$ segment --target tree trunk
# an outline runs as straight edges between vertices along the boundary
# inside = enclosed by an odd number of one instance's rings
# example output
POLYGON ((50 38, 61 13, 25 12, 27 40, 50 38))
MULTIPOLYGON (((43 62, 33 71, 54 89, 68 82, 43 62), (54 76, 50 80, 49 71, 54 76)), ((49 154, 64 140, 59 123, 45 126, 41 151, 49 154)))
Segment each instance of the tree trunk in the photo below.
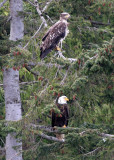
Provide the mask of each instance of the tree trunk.
POLYGON ((22 16, 19 16, 23 10, 23 1, 21 0, 10 0, 10 13, 11 17, 10 30, 10 40, 13 40, 14 41, 22 39, 24 34, 24 25, 22 16))
MULTIPOLYGON (((4 77, 3 81, 5 94, 5 100, 6 116, 6 120, 9 121, 16 121, 21 119, 22 118, 21 109, 20 91, 19 86, 19 72, 12 69, 8 69, 4 71, 4 77)), ((12 134, 8 134, 6 138, 6 160, 22 160, 22 142, 18 139, 15 138, 16 134, 14 133, 10 133, 12 134), (16 147, 16 149, 13 148, 16 147)))
MULTIPOLYGON (((21 106, 20 94, 19 79, 19 71, 14 71, 14 70, 10 68, 11 69, 6 69, 4 72, 3 82, 4 86, 5 98, 6 118, 7 121, 15 121, 20 120, 22 119, 21 106)), ((23 1, 21 0, 10 0, 10 13, 11 17, 10 34, 10 38, 8 39, 15 41, 22 39, 24 34, 24 29, 23 18, 19 16, 19 12, 22 11, 23 11, 23 1)), ((18 138, 14 137, 16 136, 16 133, 10 133, 12 134, 8 134, 6 138, 6 160, 22 160, 22 141, 18 138)))

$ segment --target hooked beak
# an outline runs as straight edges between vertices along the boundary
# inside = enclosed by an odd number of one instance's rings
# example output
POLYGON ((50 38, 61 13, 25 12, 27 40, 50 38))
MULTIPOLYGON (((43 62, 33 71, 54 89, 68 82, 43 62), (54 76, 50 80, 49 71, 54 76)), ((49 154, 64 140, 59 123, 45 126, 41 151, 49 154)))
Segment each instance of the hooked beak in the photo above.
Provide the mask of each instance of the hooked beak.
POLYGON ((66 18, 70 18, 70 15, 69 14, 64 17, 66 18))
POLYGON ((68 101, 70 100, 66 97, 65 100, 68 101))

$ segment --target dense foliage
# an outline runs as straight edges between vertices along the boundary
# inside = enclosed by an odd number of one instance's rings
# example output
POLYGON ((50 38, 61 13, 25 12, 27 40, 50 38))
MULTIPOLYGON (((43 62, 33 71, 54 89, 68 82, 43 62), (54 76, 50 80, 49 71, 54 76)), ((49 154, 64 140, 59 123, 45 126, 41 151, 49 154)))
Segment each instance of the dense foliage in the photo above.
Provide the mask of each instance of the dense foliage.
MULTIPOLYGON (((104 160, 113 159, 113 142, 114 138, 102 137, 100 133, 114 134, 113 127, 114 114, 113 99, 114 92, 113 88, 114 76, 113 70, 114 66, 114 54, 113 56, 114 44, 113 34, 114 30, 113 25, 114 25, 113 16, 113 0, 53 0, 43 15, 47 21, 49 27, 58 20, 61 12, 67 12, 71 15, 71 19, 69 21, 69 30, 71 31, 63 43, 63 55, 68 58, 73 58, 78 59, 73 62, 68 59, 65 60, 56 56, 55 55, 55 50, 50 53, 42 62, 39 57, 40 54, 39 47, 42 37, 47 30, 47 28, 42 27, 39 33, 31 39, 31 37, 41 25, 41 20, 35 8, 25 1, 24 4, 24 13, 19 13, 24 15, 25 31, 25 35, 23 40, 15 43, 8 40, 10 30, 9 21, 7 21, 9 15, 8 6, 9 8, 8 2, 1 11, 0 22, 0 68, 1 66, 0 79, 1 84, 0 93, 0 121, 1 119, 0 128, 0 146, 4 147, 5 137, 8 132, 16 131, 19 137, 22 133, 23 143, 23 159, 26 160, 38 159, 47 160, 47 159, 68 160, 84 159, 90 160, 94 159, 104 160), (20 71, 20 83, 22 104, 23 118, 21 121, 13 123, 6 127, 5 124, 5 116, 4 95, 2 86, 3 80, 3 76, 2 72, 9 67, 20 71), (28 126, 32 123, 50 127, 51 125, 51 110, 54 109, 58 112, 55 105, 56 98, 61 95, 65 95, 70 99, 69 104, 70 117, 69 120, 69 127, 73 128, 60 131, 65 133, 66 142, 63 144, 45 139, 40 135, 44 133, 49 136, 55 136, 55 133, 49 133, 40 129, 35 129, 28 126), (47 17, 47 14, 51 18, 51 22, 47 17), (27 47, 23 48, 26 44, 29 40, 27 47), (23 47, 16 47, 20 45, 23 47)), ((45 0, 39 1, 41 10, 45 6, 46 2, 45 0)))

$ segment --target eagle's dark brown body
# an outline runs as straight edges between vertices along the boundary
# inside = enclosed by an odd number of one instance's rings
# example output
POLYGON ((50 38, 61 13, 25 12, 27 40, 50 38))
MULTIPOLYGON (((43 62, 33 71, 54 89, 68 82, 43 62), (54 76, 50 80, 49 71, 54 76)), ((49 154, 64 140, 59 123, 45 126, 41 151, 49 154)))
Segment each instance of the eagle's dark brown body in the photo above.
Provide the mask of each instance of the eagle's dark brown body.
POLYGON ((63 125, 67 126, 68 125, 69 113, 68 107, 67 104, 62 104, 64 105, 58 104, 57 105, 58 109, 60 110, 60 114, 59 114, 52 112, 52 127, 56 126, 61 127, 65 126, 63 125))

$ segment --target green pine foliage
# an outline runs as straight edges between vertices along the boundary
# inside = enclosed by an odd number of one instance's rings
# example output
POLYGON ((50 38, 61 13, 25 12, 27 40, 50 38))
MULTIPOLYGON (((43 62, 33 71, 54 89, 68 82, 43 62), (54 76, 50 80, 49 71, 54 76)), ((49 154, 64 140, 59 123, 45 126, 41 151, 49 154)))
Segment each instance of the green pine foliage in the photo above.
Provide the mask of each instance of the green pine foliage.
MULTIPOLYGON (((38 159, 47 160, 47 159, 54 160, 82 160, 80 159, 89 160, 113 160, 113 149, 114 147, 113 142, 114 138, 102 137, 100 133, 104 133, 113 135, 114 133, 113 129, 114 125, 113 121, 114 119, 114 104, 113 100, 114 90, 113 88, 114 76, 113 70, 114 66, 114 41, 113 34, 114 30, 113 25, 114 25, 113 16, 113 0, 60 0, 58 1, 52 1, 43 15, 48 23, 48 29, 52 24, 51 20, 47 19, 46 14, 52 19, 54 23, 58 20, 61 12, 66 12, 70 13, 71 17, 69 21, 69 28, 70 32, 63 43, 63 55, 67 58, 76 58, 77 60, 73 62, 69 61, 69 59, 65 60, 54 55, 56 51, 52 51, 43 61, 39 60, 40 52, 39 48, 42 37, 47 30, 43 28, 40 31, 34 38, 30 39, 39 27, 41 23, 40 17, 38 15, 35 8, 25 2, 24 5, 24 11, 25 35, 22 41, 17 42, 21 47, 17 48, 17 44, 9 44, 13 42, 8 41, 9 31, 9 23, 7 23, 8 27, 4 28, 0 27, 0 33, 1 37, 0 44, 0 65, 1 69, 0 76, 0 83, 3 84, 3 76, 2 72, 9 67, 19 71, 20 75, 20 85, 21 91, 22 111, 23 117, 21 121, 12 123, 6 127, 4 123, 5 115, 5 107, 2 84, 0 91, 0 103, 1 107, 0 112, 0 121, 1 119, 0 128, 0 137, 5 143, 5 137, 8 132, 17 131, 17 136, 22 136, 23 144, 23 159, 26 160, 38 159), (31 128, 30 123, 51 127, 51 114, 52 110, 59 114, 60 114, 55 104, 55 99, 61 95, 65 95, 71 100, 68 102, 70 115, 68 128, 64 129, 59 129, 60 132, 65 134, 65 143, 56 142, 45 139, 40 136, 43 133, 49 136, 55 137, 55 133, 48 132, 40 128, 40 129, 31 128), (26 45, 29 40, 28 46, 25 48, 22 47, 26 45), (4 49, 2 46, 4 43, 4 49)), ((45 5, 46 1, 44 0, 43 1, 39 1, 41 10, 45 5)), ((0 24, 3 24, 5 20, 5 14, 2 9, 3 19, 0 19, 0 24)), ((3 142, 0 140, 0 146, 4 146, 3 142)))

